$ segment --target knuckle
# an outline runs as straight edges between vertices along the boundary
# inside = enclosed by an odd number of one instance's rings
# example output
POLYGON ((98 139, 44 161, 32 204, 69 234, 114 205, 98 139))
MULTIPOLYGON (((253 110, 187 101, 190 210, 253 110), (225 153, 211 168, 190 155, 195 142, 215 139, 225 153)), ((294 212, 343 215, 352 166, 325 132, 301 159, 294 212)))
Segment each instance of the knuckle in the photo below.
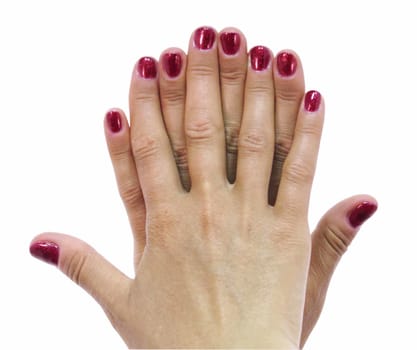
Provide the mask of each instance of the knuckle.
POLYGON ((299 161, 288 163, 284 170, 283 175, 290 182, 298 184, 311 183, 313 180, 313 172, 307 164, 299 161))
POLYGON ((297 105, 298 106, 301 99, 303 95, 303 91, 299 91, 286 88, 282 89, 277 89, 276 92, 276 97, 278 101, 278 103, 283 104, 287 104, 287 102, 289 106, 297 105))
POLYGON ((339 257, 343 255, 347 250, 349 245, 349 241, 346 235, 341 231, 339 227, 331 225, 328 225, 323 233, 323 237, 329 249, 339 257))
POLYGON ((216 128, 209 118, 205 117, 199 117, 201 118, 196 118, 186 123, 185 130, 186 137, 188 137, 191 141, 196 142, 200 142, 204 143, 208 141, 213 139, 216 133, 216 128))
POLYGON ((249 154, 257 154, 264 151, 264 150, 267 145, 267 137, 263 131, 254 129, 244 134, 239 137, 239 150, 244 153, 249 154))
POLYGON ((156 156, 160 147, 159 143, 157 140, 157 138, 149 135, 144 136, 136 138, 132 140, 132 152, 135 159, 139 160, 143 160, 151 158, 156 156))
POLYGON ((246 76, 246 72, 241 70, 238 70, 233 66, 229 67, 222 67, 221 74, 221 76, 222 84, 232 86, 241 86, 243 81, 244 81, 246 76))
POLYGON ((132 96, 135 103, 135 104, 140 106, 140 105, 155 101, 156 95, 154 90, 146 90, 138 89, 134 91, 133 90, 132 96))
POLYGON ((161 91, 162 97, 163 100, 167 107, 176 106, 180 105, 181 107, 184 103, 185 99, 185 89, 180 89, 176 87, 174 88, 168 88, 161 91))
POLYGON ((130 144, 128 141, 127 144, 122 147, 109 147, 109 149, 110 157, 111 157, 113 161, 123 161, 127 160, 131 157, 130 148, 130 144))
POLYGON ((219 74, 218 73, 217 68, 209 64, 197 63, 193 64, 190 64, 188 67, 187 75, 190 74, 195 77, 201 76, 202 77, 212 77, 219 74))
POLYGON ((79 285, 81 285, 81 279, 83 275, 84 268, 86 265, 87 257, 84 253, 75 252, 69 259, 69 260, 65 262, 64 272, 72 281, 79 285))
POLYGON ((317 123, 314 122, 310 120, 310 122, 302 123, 302 126, 301 126, 299 131, 303 134, 308 136, 319 137, 320 137, 321 133, 321 126, 317 123))
POLYGON ((119 192, 122 199, 126 207, 136 207, 143 199, 141 190, 138 184, 132 183, 128 183, 121 185, 119 188, 119 192))
POLYGON ((247 88, 247 92, 250 94, 257 95, 268 95, 271 93, 272 89, 271 85, 265 82, 266 83, 262 83, 262 81, 260 81, 256 83, 258 84, 249 84, 247 88))

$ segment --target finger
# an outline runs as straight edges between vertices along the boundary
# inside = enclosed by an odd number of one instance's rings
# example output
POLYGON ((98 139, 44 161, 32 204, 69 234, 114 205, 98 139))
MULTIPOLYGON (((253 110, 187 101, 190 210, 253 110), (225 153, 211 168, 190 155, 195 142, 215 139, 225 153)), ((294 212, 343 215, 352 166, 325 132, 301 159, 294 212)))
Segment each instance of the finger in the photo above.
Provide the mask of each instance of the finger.
POLYGON ((274 92, 272 72, 272 55, 270 50, 263 46, 256 46, 250 50, 250 65, 248 69, 245 91, 245 103, 241 128, 239 138, 239 149, 236 184, 236 189, 242 191, 249 198, 255 199, 267 203, 268 193, 268 187, 271 171, 274 148, 274 92))
POLYGON ((182 183, 185 189, 189 190, 191 185, 190 180, 188 166, 186 142, 184 128, 184 120, 185 104, 186 88, 185 84, 186 74, 186 55, 182 50, 175 48, 171 48, 166 50, 161 54, 159 62, 159 85, 160 91, 162 112, 165 124, 175 159, 182 183))
POLYGON ((226 28, 221 31, 218 36, 219 40, 218 50, 220 73, 220 79, 222 107, 225 128, 226 142, 226 150, 227 176, 230 183, 234 183, 236 176, 239 131, 243 112, 243 102, 247 65, 247 50, 246 39, 242 33, 236 28, 226 28))
POLYGON ((169 200, 170 194, 182 191, 182 187, 179 178, 178 173, 170 145, 161 114, 157 75, 157 62, 153 58, 147 57, 143 57, 138 62, 135 67, 132 77, 129 98, 131 126, 131 146, 137 169, 142 190, 147 208, 154 203, 169 200))
POLYGON ((187 90, 185 117, 185 130, 192 191, 206 190, 215 187, 222 187, 226 185, 225 152, 224 128, 219 87, 219 69, 218 65, 216 31, 209 27, 201 27, 196 30, 190 40, 188 55, 186 84, 187 90))
POLYGON ((358 232, 362 224, 376 212, 377 208, 377 203, 374 198, 366 195, 359 195, 344 200, 333 207, 322 217, 317 227, 312 235, 312 248, 309 274, 308 278, 302 335, 302 344, 304 344, 315 325, 320 315, 325 299, 328 287, 333 273, 339 261, 358 232))
POLYGON ((135 266, 138 266, 139 261, 146 243, 145 226, 145 218, 146 212, 141 189, 134 159, 132 153, 130 138, 130 131, 128 123, 123 111, 116 109, 112 109, 107 112, 104 123, 104 128, 108 149, 113 166, 120 195, 125 206, 134 236, 135 252, 135 266))
POLYGON ((275 203, 284 162, 292 145, 294 133, 299 107, 301 103, 305 88, 303 71, 300 59, 294 51, 286 50, 277 54, 273 64, 274 74, 275 98, 275 148, 274 159, 269 188, 269 204, 274 205, 275 203))
POLYGON ((125 303, 128 299, 131 280, 100 255, 90 246, 77 238, 66 235, 53 233, 44 233, 34 238, 30 245, 30 253, 35 257, 45 262, 55 265, 74 282, 79 285, 91 295, 101 305, 108 315, 116 316, 124 314, 127 310, 127 306, 125 303))
POLYGON ((308 213, 308 206, 311 188, 315 170, 319 148, 324 118, 324 102, 319 92, 315 91, 310 91, 305 94, 304 99, 297 118, 296 127, 294 134, 294 140, 289 154, 284 164, 275 210, 279 212, 294 218, 306 218, 308 213))

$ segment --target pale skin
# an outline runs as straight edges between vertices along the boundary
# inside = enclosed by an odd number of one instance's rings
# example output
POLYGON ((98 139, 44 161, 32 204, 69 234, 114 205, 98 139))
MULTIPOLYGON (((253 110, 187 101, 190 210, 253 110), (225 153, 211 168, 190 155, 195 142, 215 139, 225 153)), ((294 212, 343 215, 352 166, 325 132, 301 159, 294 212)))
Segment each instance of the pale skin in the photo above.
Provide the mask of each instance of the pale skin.
POLYGON ((32 242, 52 242, 59 246, 58 267, 99 302, 115 328, 130 348, 274 347, 280 349, 297 349, 303 346, 320 314, 332 272, 361 225, 352 226, 348 215, 361 203, 377 203, 371 196, 359 195, 340 202, 325 214, 314 231, 310 232, 307 220, 310 193, 316 164, 324 118, 324 98, 313 111, 306 107, 309 95, 305 93, 301 61, 295 53, 296 71, 289 76, 282 76, 277 67, 277 61, 268 49, 271 59, 264 69, 256 70, 248 60, 245 36, 233 27, 217 33, 210 48, 199 49, 192 34, 187 55, 175 47, 162 52, 154 77, 142 76, 137 63, 133 70, 130 91, 130 124, 121 109, 110 112, 120 117, 120 130, 114 132, 105 119, 105 134, 119 189, 133 230, 135 277, 131 280, 85 243, 71 236, 49 233, 37 236, 32 242), (222 33, 237 33, 240 38, 239 50, 232 55, 225 53, 221 44, 222 33), (181 56, 181 70, 175 77, 169 76, 163 62, 167 52, 181 56))

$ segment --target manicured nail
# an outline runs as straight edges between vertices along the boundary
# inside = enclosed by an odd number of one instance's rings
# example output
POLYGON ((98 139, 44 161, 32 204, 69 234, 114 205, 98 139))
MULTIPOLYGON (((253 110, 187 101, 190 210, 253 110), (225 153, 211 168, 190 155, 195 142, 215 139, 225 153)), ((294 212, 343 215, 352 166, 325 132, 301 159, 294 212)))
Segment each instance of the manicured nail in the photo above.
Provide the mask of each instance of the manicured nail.
POLYGON ((318 110, 320 106, 321 98, 321 96, 319 92, 314 90, 311 90, 306 93, 304 101, 304 105, 305 109, 309 112, 314 112, 318 110))
POLYGON ((281 76, 288 77, 294 74, 296 70, 297 66, 297 62, 296 58, 292 53, 286 52, 282 52, 277 55, 277 67, 278 71, 281 76))
POLYGON ((156 77, 157 73, 156 64, 156 60, 151 57, 142 57, 138 62, 137 66, 137 70, 139 74, 142 78, 148 79, 152 79, 156 77))
POLYGON ((30 251, 31 255, 45 262, 51 264, 56 265, 58 264, 59 252, 59 247, 56 243, 48 241, 37 241, 39 242, 34 242, 30 247, 30 251))
POLYGON ((119 111, 115 110, 111 110, 107 112, 106 117, 107 124, 109 129, 114 133, 115 133, 119 132, 122 128, 122 119, 120 114, 119 111))
POLYGON ((220 36, 221 45, 223 50, 226 55, 232 55, 236 54, 239 50, 241 41, 239 33, 233 32, 223 32, 220 36))
POLYGON ((181 72, 182 60, 181 55, 177 53, 165 53, 162 58, 162 64, 164 69, 168 75, 169 77, 173 78, 177 77, 180 73, 181 72))
POLYGON ((212 48, 214 44, 216 35, 214 30, 212 28, 208 27, 201 27, 197 29, 196 29, 194 33, 194 46, 201 50, 208 50, 212 48))
POLYGON ((269 49, 263 46, 254 46, 250 51, 250 56, 251 66, 253 70, 260 71, 264 70, 268 67, 270 60, 270 53, 269 49))
POLYGON ((351 225, 355 228, 361 225, 374 214, 377 209, 377 205, 376 204, 365 201, 356 206, 350 213, 349 216, 349 221, 351 225))

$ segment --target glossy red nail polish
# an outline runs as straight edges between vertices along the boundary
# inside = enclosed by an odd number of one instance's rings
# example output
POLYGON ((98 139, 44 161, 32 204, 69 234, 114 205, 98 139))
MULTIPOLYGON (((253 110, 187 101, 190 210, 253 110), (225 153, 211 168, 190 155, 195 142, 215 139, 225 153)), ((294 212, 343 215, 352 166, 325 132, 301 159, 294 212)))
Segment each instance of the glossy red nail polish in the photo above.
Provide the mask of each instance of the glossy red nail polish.
POLYGON ((139 59, 137 66, 137 70, 139 74, 142 78, 148 79, 152 79, 156 77, 157 73, 156 62, 152 57, 143 57, 139 59))
POLYGON ((321 96, 319 92, 314 90, 311 90, 306 93, 304 101, 304 105, 305 109, 309 112, 314 112, 318 110, 320 106, 321 98, 321 96))
POLYGON ((376 204, 365 201, 356 206, 349 214, 349 221, 352 227, 356 228, 357 227, 361 225, 374 214, 377 209, 377 205, 376 204))
POLYGON ((223 50, 226 55, 232 55, 236 54, 239 50, 241 41, 239 33, 233 32, 223 32, 220 36, 220 40, 222 47, 223 50))
POLYGON ((215 31, 212 28, 208 27, 201 27, 197 29, 196 29, 194 33, 194 46, 201 50, 208 50, 212 48, 214 44, 216 35, 215 31))
POLYGON ((122 119, 120 114, 119 111, 115 110, 111 110, 107 112, 106 117, 107 125, 110 130, 114 133, 115 133, 119 132, 122 128, 122 119))
POLYGON ((56 265, 58 264, 59 254, 59 247, 56 243, 48 241, 37 241, 39 242, 34 242, 30 247, 30 251, 31 255, 45 262, 51 264, 56 265))
POLYGON ((292 53, 286 52, 282 52, 277 55, 277 67, 278 71, 281 76, 288 77, 294 74, 296 70, 297 66, 297 62, 296 58, 292 53))
POLYGON ((182 59, 180 54, 176 53, 165 53, 162 58, 162 63, 164 70, 165 70, 169 77, 174 78, 178 76, 180 74, 182 65, 182 59))
POLYGON ((250 51, 250 56, 251 66, 253 70, 260 71, 264 70, 268 67, 270 60, 271 57, 269 49, 263 46, 254 46, 250 51))

